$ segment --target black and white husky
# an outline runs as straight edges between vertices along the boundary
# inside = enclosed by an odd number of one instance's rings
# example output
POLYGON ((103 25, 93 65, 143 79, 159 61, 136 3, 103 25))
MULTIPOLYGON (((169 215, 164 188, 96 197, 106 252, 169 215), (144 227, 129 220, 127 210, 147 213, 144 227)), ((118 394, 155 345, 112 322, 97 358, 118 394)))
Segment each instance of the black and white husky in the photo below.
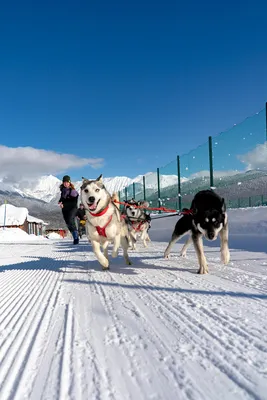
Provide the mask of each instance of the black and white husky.
POLYGON ((83 178, 81 189, 81 201, 84 206, 86 213, 86 231, 88 239, 91 242, 93 249, 95 255, 104 270, 109 269, 108 250, 108 246, 110 243, 114 244, 112 255, 112 257, 117 257, 119 248, 121 246, 123 250, 123 254, 127 265, 132 265, 128 255, 129 239, 129 234, 128 227, 125 221, 122 217, 117 205, 114 204, 113 200, 118 200, 117 195, 111 196, 106 189, 102 180, 102 174, 96 180, 90 180, 83 178), (102 253, 100 247, 102 246, 104 253, 102 253))
POLYGON ((187 241, 183 247, 180 255, 185 258, 187 249, 192 241, 198 258, 199 266, 198 274, 204 274, 208 273, 208 268, 206 258, 204 253, 202 236, 211 241, 216 240, 218 234, 220 235, 221 245, 221 259, 224 264, 228 264, 230 260, 230 255, 228 245, 228 222, 225 202, 223 198, 222 198, 212 190, 204 190, 197 193, 192 201, 190 210, 178 220, 173 231, 171 240, 166 249, 164 254, 165 258, 168 258, 171 248, 177 240, 189 231, 190 235, 187 241))
POLYGON ((147 241, 151 241, 150 240, 148 233, 150 226, 151 217, 146 213, 144 208, 149 206, 149 203, 145 201, 137 201, 133 199, 128 201, 127 201, 123 212, 126 217, 126 223, 128 224, 128 228, 131 235, 131 247, 136 250, 136 242, 139 237, 143 242, 144 246, 147 247, 147 241))

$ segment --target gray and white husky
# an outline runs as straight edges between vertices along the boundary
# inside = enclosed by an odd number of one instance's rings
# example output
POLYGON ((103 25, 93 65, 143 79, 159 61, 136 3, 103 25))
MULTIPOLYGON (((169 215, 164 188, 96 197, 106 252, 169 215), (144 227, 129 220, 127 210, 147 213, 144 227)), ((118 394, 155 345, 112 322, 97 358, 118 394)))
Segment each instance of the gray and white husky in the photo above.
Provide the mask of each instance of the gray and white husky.
POLYGON ((81 189, 81 201, 86 211, 86 229, 88 240, 91 241, 94 253, 99 262, 102 266, 103 271, 109 269, 108 250, 108 244, 113 243, 114 245, 112 253, 112 257, 117 257, 119 248, 121 246, 123 250, 123 254, 127 265, 132 265, 128 255, 129 239, 129 233, 127 225, 125 221, 122 217, 117 205, 114 204, 113 200, 119 200, 115 193, 112 198, 102 182, 102 174, 96 180, 90 180, 83 178, 81 189), (102 245, 104 253, 100 250, 102 245))
POLYGON ((139 237, 143 242, 144 246, 147 247, 147 241, 151 241, 148 234, 148 231, 150 227, 150 222, 151 218, 147 213, 146 215, 144 208, 147 207, 149 206, 149 203, 145 201, 137 201, 133 200, 127 201, 123 212, 126 216, 126 222, 127 222, 130 234, 131 245, 132 249, 136 249, 136 242, 139 237), (140 207, 145 207, 143 208, 138 208, 140 207))

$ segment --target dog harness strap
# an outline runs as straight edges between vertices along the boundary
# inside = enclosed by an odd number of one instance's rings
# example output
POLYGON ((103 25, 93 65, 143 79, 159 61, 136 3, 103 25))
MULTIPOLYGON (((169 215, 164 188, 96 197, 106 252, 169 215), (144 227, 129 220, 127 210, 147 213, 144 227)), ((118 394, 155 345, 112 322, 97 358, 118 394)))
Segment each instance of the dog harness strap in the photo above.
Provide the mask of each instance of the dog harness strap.
POLYGON ((188 209, 184 208, 183 210, 178 213, 178 215, 193 215, 194 213, 193 209, 188 209))
POLYGON ((102 227, 98 226, 95 227, 99 235, 100 236, 107 237, 106 234, 106 227, 108 226, 112 219, 112 214, 109 218, 108 222, 102 227))
POLYGON ((109 204, 105 209, 100 212, 96 214, 94 214, 90 212, 91 215, 97 217, 104 215, 107 211, 109 207, 109 204))
POLYGON ((141 227, 144 222, 145 221, 141 221, 137 227, 135 229, 133 222, 132 225, 133 229, 137 232, 141 230, 141 227))

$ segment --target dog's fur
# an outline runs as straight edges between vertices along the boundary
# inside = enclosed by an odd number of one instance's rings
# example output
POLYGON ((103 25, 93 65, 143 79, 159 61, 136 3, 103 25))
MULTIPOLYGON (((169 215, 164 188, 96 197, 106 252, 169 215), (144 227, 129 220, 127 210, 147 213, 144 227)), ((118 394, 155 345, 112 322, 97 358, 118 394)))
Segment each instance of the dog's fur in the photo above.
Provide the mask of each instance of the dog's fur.
POLYGON ((221 245, 221 259, 224 264, 228 264, 230 260, 230 255, 228 245, 228 221, 225 202, 223 198, 222 198, 212 190, 203 190, 196 194, 191 204, 191 208, 192 214, 184 215, 177 221, 170 241, 164 253, 165 258, 168 258, 171 248, 177 240, 189 231, 190 235, 180 254, 180 255, 185 258, 187 249, 192 241, 197 254, 199 265, 198 274, 204 274, 208 273, 208 268, 206 258, 204 254, 202 236, 209 240, 216 240, 218 234, 220 235, 221 245))
POLYGON ((129 239, 129 232, 126 222, 121 218, 121 214, 118 206, 113 203, 114 199, 118 200, 117 194, 115 194, 111 197, 104 185, 102 179, 102 174, 95 180, 90 180, 83 178, 81 189, 81 201, 86 211, 86 231, 88 239, 92 245, 94 253, 102 267, 103 270, 109 269, 108 250, 109 242, 114 244, 112 255, 112 257, 117 257, 119 248, 121 246, 123 250, 123 254, 127 265, 132 265, 128 255, 129 239), (102 228, 106 226, 105 231, 106 237, 99 234, 97 227, 102 228), (105 211, 101 216, 91 214, 99 214, 103 211, 105 211), (104 255, 100 249, 100 245, 104 249, 104 255))
POLYGON ((133 199, 128 201, 124 208, 123 212, 126 216, 126 222, 128 225, 129 231, 131 235, 131 245, 132 249, 136 249, 136 240, 140 237, 143 242, 144 246, 147 247, 147 241, 151 241, 148 234, 148 229, 150 228, 150 224, 147 220, 145 210, 141 208, 136 207, 148 207, 149 203, 145 201, 137 201, 133 199))

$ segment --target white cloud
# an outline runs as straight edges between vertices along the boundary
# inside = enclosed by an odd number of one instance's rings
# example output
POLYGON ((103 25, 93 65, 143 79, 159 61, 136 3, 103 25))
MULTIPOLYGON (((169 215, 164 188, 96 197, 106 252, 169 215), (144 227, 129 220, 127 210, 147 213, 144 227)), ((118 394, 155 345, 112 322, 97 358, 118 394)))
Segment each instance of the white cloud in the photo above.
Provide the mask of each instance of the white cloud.
POLYGON ((242 155, 237 156, 240 161, 246 164, 246 170, 258 169, 265 170, 267 169, 267 141, 266 143, 257 145, 254 149, 247 153, 242 155))
POLYGON ((104 160, 100 158, 83 158, 70 154, 62 154, 47 150, 38 149, 30 147, 22 147, 12 148, 0 145, 0 177, 3 181, 7 181, 10 183, 14 183, 26 178, 29 179, 50 174, 56 175, 67 171, 74 168, 80 168, 86 166, 90 166, 93 168, 100 168, 103 164, 104 160))

